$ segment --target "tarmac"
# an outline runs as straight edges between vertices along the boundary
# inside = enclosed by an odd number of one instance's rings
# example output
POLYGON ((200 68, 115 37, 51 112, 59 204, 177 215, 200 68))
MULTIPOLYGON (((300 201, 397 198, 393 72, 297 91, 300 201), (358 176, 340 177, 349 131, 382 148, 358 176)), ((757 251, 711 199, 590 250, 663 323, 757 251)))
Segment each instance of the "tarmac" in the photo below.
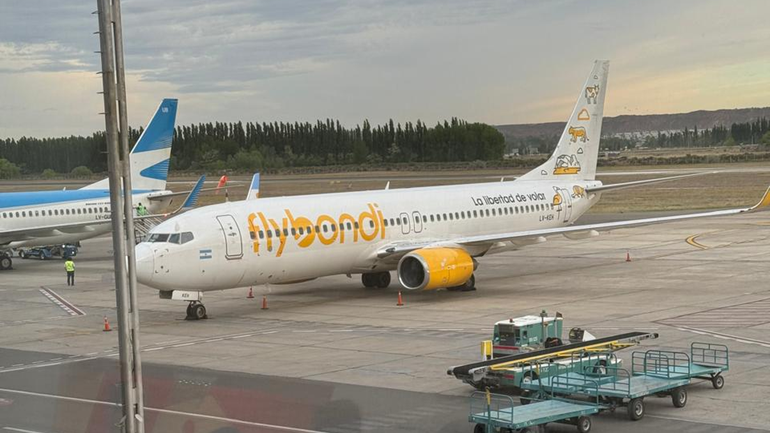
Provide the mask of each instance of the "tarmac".
MULTIPOLYGON (((185 303, 159 299, 155 290, 140 285, 139 295, 147 432, 381 432, 402 431, 471 432, 473 426, 467 422, 468 397, 474 389, 445 374, 448 367, 480 360, 480 341, 489 338, 494 321, 545 311, 564 314, 565 329, 579 326, 600 337, 634 330, 659 332, 660 339, 643 342, 642 347, 687 350, 692 341, 726 344, 730 349, 730 367, 723 390, 714 390, 707 381, 690 386, 687 407, 677 410, 668 398, 648 398, 645 419, 631 423, 623 411, 594 417, 595 432, 709 432, 768 431, 770 419, 766 401, 770 398, 770 292, 766 277, 770 256, 770 216, 761 214, 690 221, 611 231, 596 238, 576 241, 558 237, 521 250, 480 258, 476 292, 402 292, 406 306, 398 307, 396 281, 387 289, 363 289, 358 278, 331 277, 289 286, 254 287, 254 299, 247 299, 248 288, 205 294, 209 320, 185 322, 185 303), (263 295, 270 309, 260 309, 263 295)), ((117 369, 117 332, 103 332, 103 317, 116 327, 110 238, 85 241, 76 261, 76 287, 67 287, 62 261, 14 260, 14 270, 0 274, 0 432, 64 433, 120 431, 119 376, 117 369)), ((575 431, 573 426, 549 425, 549 431, 575 431)), ((629 366, 632 348, 619 353, 629 366)), ((617 215, 602 215, 602 219, 621 218, 617 215)))

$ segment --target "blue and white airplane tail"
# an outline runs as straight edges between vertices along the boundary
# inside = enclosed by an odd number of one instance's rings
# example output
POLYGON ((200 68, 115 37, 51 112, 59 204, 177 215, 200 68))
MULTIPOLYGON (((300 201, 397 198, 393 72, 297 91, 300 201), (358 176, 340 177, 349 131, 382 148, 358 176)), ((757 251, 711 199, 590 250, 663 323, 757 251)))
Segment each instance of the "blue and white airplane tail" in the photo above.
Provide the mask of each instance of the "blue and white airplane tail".
MULTIPOLYGON (((154 115, 145 129, 130 154, 132 186, 134 190, 149 191, 156 191, 165 190, 169 166, 178 100, 168 98, 163 100, 154 115)), ((81 189, 109 189, 109 181, 105 179, 87 186, 81 189)))

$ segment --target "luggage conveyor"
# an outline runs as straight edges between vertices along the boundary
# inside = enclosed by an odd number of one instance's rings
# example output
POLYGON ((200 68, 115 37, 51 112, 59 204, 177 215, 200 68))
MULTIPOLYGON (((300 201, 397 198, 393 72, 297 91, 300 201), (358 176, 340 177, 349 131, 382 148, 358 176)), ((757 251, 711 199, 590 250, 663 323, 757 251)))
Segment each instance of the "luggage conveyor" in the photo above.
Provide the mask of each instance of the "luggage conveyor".
MULTIPOLYGON (((554 360, 561 360, 567 363, 575 354, 598 353, 603 353, 606 357, 614 351, 636 345, 643 340, 658 338, 658 333, 642 332, 631 332, 587 341, 563 345, 476 362, 450 368, 446 373, 482 390, 486 386, 503 386, 512 385, 517 387, 523 378, 520 370, 527 365, 534 363, 548 363, 554 360)), ((608 361, 606 358, 602 364, 606 365, 608 361)))

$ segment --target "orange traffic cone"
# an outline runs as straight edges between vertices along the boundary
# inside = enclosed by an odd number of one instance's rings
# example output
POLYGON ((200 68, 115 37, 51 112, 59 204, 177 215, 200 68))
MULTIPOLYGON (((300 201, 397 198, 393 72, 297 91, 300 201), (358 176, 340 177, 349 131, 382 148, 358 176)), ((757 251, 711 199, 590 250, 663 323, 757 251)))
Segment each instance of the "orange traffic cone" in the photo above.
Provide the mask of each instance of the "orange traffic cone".
POLYGON ((262 304, 261 308, 262 310, 266 310, 268 309, 268 305, 266 297, 266 295, 263 295, 262 304))
POLYGON ((402 295, 400 290, 398 293, 397 307, 398 306, 403 306, 404 304, 402 299, 402 295))
POLYGON ((247 299, 252 299, 254 298, 253 291, 253 287, 250 287, 250 289, 247 296, 247 299))
POLYGON ((624 261, 628 262, 631 262, 630 253, 631 252, 627 251, 626 260, 624 261))
POLYGON ((103 332, 108 332, 112 331, 110 325, 106 316, 104 316, 104 325, 103 332))

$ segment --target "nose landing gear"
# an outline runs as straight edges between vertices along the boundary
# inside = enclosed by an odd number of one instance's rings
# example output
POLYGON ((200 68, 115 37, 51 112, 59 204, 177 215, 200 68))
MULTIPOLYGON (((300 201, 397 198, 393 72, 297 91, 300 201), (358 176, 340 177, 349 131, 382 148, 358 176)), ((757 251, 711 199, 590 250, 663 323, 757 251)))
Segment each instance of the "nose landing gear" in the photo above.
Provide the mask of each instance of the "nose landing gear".
POLYGON ((206 309, 204 305, 199 301, 190 301, 186 311, 187 315, 185 320, 196 320, 207 319, 206 309))

